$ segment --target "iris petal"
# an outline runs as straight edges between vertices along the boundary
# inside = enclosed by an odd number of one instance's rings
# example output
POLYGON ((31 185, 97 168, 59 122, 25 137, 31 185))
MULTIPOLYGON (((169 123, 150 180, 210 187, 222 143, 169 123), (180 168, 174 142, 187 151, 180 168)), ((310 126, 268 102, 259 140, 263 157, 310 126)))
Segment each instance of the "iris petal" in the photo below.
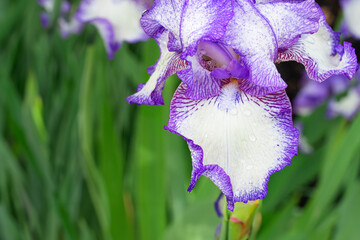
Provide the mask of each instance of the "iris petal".
POLYGON ((186 60, 188 64, 188 68, 178 72, 178 77, 189 86, 187 93, 188 96, 194 99, 199 99, 211 97, 219 93, 220 85, 219 81, 211 73, 208 69, 204 69, 201 65, 201 56, 195 56, 200 41, 218 41, 224 34, 228 23, 233 16, 233 10, 232 1, 222 0, 193 0, 173 1, 155 0, 152 8, 142 16, 141 23, 146 33, 150 36, 155 37, 164 30, 169 31, 169 36, 167 46, 169 51, 181 53, 181 59, 186 60))
POLYGON ((312 111, 326 100, 330 95, 329 86, 329 82, 331 79, 328 80, 323 83, 319 83, 309 79, 303 81, 307 81, 306 82, 294 99, 294 111, 296 114, 305 115, 312 113, 312 111))
POLYGON ((344 46, 339 44, 339 34, 334 32, 326 22, 325 16, 322 15, 319 22, 320 26, 318 32, 311 34, 304 34, 295 44, 285 51, 279 52, 277 62, 290 61, 296 61, 304 65, 309 77, 314 80, 321 82, 335 74, 343 74, 350 79, 352 78, 356 71, 358 66, 355 52, 350 43, 344 41, 344 46))
POLYGON ((126 98, 130 105, 131 103, 152 105, 160 105, 164 104, 162 96, 162 90, 164 86, 166 79, 177 71, 186 68, 187 66, 186 62, 180 59, 179 54, 175 52, 168 52, 167 46, 168 32, 164 32, 160 35, 156 39, 161 51, 161 55, 156 65, 152 66, 149 70, 151 74, 150 78, 146 84, 140 84, 138 88, 138 92, 126 98))
POLYGON ((234 202, 245 202, 265 197, 267 190, 267 184, 270 174, 280 170, 290 163, 292 157, 297 154, 298 132, 292 125, 291 109, 290 102, 284 91, 262 97, 253 97, 240 90, 236 80, 222 86, 221 93, 217 96, 212 98, 194 101, 185 96, 186 84, 181 84, 177 90, 170 105, 170 117, 167 129, 184 137, 190 147, 193 163, 193 171, 189 191, 193 188, 201 175, 207 176, 220 188, 227 198, 228 208, 232 210, 234 202))
POLYGON ((72 18, 72 19, 68 21, 62 18, 59 19, 59 24, 61 35, 63 38, 67 38, 68 36, 72 34, 76 34, 80 33, 83 28, 83 23, 77 20, 79 19, 75 18, 72 18))
POLYGON ((187 59, 188 60, 189 68, 184 70, 179 71, 177 74, 180 79, 186 84, 187 84, 188 88, 186 92, 186 96, 190 98, 195 100, 207 98, 215 96, 219 94, 220 90, 221 82, 212 75, 210 71, 204 68, 199 62, 203 61, 196 56, 192 57, 189 56, 187 59))
POLYGON ((318 31, 319 26, 318 22, 321 14, 321 10, 317 8, 317 5, 314 0, 308 0, 300 2, 296 2, 287 0, 289 1, 274 1, 270 3, 260 4, 256 4, 256 7, 264 17, 268 20, 274 31, 276 36, 279 49, 285 49, 292 46, 300 37, 303 33, 304 34, 314 33, 318 31))
POLYGON ((344 30, 345 31, 347 35, 351 35, 355 37, 356 39, 360 39, 360 28, 359 24, 360 20, 360 1, 356 0, 342 0, 340 2, 343 12, 344 17, 342 25, 342 30, 344 30))
POLYGON ((339 101, 334 98, 330 100, 327 111, 327 116, 330 117, 334 117, 338 115, 340 115, 348 119, 351 119, 359 112, 360 108, 360 93, 354 88, 353 88, 348 91, 347 95, 342 97, 339 101))
POLYGON ((225 33, 227 25, 233 16, 233 6, 232 1, 226 0, 188 0, 185 6, 181 17, 180 34, 181 42, 185 52, 181 55, 184 60, 188 55, 193 56, 197 50, 197 45, 200 40, 215 41, 219 40, 225 33))
POLYGON ((113 57, 115 52, 121 45, 123 41, 132 42, 148 39, 146 35, 142 29, 139 21, 144 7, 131 0, 123 0, 119 1, 107 0, 83 0, 80 5, 75 18, 84 23, 92 23, 97 27, 105 43, 105 45, 109 58, 113 57))
POLYGON ((181 14, 183 10, 184 5, 187 0, 176 0, 178 1, 170 0, 154 0, 153 3, 152 8, 145 12, 141 18, 141 25, 145 32, 147 34, 151 37, 155 37, 165 29, 175 36, 173 37, 179 41, 180 29, 181 14))
POLYGON ((234 16, 227 26, 227 32, 223 38, 224 44, 230 46, 240 55, 249 71, 249 83, 243 90, 254 96, 262 96, 287 88, 285 82, 283 81, 274 64, 277 54, 277 41, 273 30, 266 19, 263 17, 250 0, 239 0, 234 3, 234 16))

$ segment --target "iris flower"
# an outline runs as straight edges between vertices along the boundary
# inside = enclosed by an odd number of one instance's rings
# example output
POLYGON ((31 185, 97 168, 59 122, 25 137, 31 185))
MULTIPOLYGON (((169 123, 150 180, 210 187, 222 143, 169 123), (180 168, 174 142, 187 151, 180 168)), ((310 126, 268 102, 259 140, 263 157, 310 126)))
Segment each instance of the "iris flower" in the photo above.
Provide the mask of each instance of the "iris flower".
POLYGON ((82 1, 76 14, 76 18, 83 23, 90 23, 96 26, 104 41, 107 53, 109 58, 113 58, 115 53, 124 41, 131 43, 147 39, 148 38, 140 26, 139 20, 143 11, 151 6, 151 0, 83 0, 82 1))
POLYGON ((254 2, 250 0, 155 0, 151 9, 145 12, 141 19, 141 24, 145 32, 157 41, 161 51, 161 55, 157 63, 149 69, 150 77, 146 84, 140 84, 137 93, 127 98, 128 103, 157 105, 163 103, 162 92, 166 79, 175 72, 182 82, 176 91, 170 104, 170 116, 168 124, 165 129, 182 136, 187 142, 191 153, 193 168, 190 185, 188 191, 192 190, 201 175, 208 177, 219 187, 226 197, 229 209, 233 210, 235 202, 243 202, 264 198, 267 192, 267 183, 271 174, 280 170, 290 163, 293 156, 297 154, 298 140, 298 131, 293 127, 291 105, 285 91, 286 85, 277 70, 275 64, 285 61, 298 61, 304 65, 310 78, 321 82, 335 73, 352 77, 357 67, 355 55, 350 43, 339 44, 339 37, 327 24, 320 8, 313 0, 299 1, 260 1, 254 2))
POLYGON ((359 24, 360 20, 360 0, 341 0, 340 3, 341 6, 343 11, 343 20, 341 28, 342 32, 346 35, 350 35, 357 39, 360 39, 360 28, 359 24))
MULTIPOLYGON (((60 10, 60 16, 58 20, 58 23, 62 37, 66 38, 67 37, 71 34, 75 34, 80 33, 83 27, 82 23, 81 23, 74 18, 69 19, 68 21, 68 15, 71 9, 71 5, 68 1, 64 1, 61 3, 60 10)), ((45 11, 41 13, 40 19, 42 24, 44 28, 48 28, 50 24, 50 20, 51 14, 53 14, 55 6, 55 0, 38 0, 39 5, 43 7, 45 11)))
POLYGON ((360 109, 360 71, 357 72, 351 81, 342 75, 334 75, 322 83, 311 81, 307 76, 303 76, 302 81, 302 87, 294 100, 294 113, 301 115, 307 115, 312 113, 313 111, 327 100, 329 100, 327 107, 327 117, 333 117, 340 115, 348 119, 352 119, 360 109))

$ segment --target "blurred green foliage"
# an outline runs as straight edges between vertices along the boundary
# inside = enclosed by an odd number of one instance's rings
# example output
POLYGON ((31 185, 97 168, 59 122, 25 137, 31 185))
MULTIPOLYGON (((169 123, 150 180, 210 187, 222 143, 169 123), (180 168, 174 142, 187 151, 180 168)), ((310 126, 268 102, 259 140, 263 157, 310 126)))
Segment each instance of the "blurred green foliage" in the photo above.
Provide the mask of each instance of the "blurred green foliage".
MULTIPOLYGON (((59 36, 55 20, 52 28, 46 30, 41 27, 39 18, 40 8, 35 1, 21 0, 1 0, 0 6, 0 238, 5 240, 42 239, 50 240, 71 239, 142 239, 213 239, 216 227, 222 220, 216 216, 213 205, 220 191, 204 176, 191 194, 187 193, 191 170, 191 158, 185 142, 180 137, 163 130, 163 126, 167 124, 169 101, 179 81, 175 76, 169 79, 165 88, 165 106, 142 106, 128 105, 124 98, 136 90, 136 85, 147 80, 146 67, 155 63, 159 55, 158 47, 153 40, 133 45, 124 44, 113 61, 108 60, 101 40, 94 27, 88 25, 82 34, 63 39, 59 36)), ((304 136, 314 148, 313 154, 295 156, 292 164, 270 178, 268 196, 264 199, 262 209, 262 225, 256 239, 356 239, 360 234, 360 180, 359 176, 360 150, 360 114, 351 123, 341 118, 329 120, 324 117, 324 106, 304 119, 304 136)))

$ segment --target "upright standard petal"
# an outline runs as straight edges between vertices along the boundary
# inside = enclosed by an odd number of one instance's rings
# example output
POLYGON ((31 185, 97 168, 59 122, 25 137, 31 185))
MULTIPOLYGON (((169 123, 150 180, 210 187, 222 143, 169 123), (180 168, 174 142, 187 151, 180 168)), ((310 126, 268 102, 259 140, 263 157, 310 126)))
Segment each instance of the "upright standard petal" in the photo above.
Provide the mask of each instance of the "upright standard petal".
POLYGON ((234 16, 232 0, 188 0, 185 6, 181 17, 180 36, 181 42, 184 49, 182 56, 184 60, 188 55, 192 56, 196 53, 198 44, 200 40, 205 41, 212 41, 214 42, 220 39, 225 34, 227 25, 234 16))
POLYGON ((142 13, 145 9, 143 5, 138 4, 132 0, 83 0, 80 5, 75 18, 84 23, 92 23, 97 27, 105 43, 105 45, 109 58, 113 58, 114 54, 121 45, 123 41, 134 42, 147 39, 147 37, 140 25, 140 18, 142 13))
POLYGON ((145 12, 141 18, 141 25, 145 32, 147 34, 151 37, 156 37, 158 33, 160 33, 166 30, 172 33, 172 37, 173 37, 180 41, 180 27, 181 15, 185 4, 188 0, 176 0, 178 1, 170 0, 154 0, 151 8, 145 12))
POLYGON ((187 96, 193 99, 201 99, 214 96, 219 93, 220 85, 219 80, 212 76, 210 71, 203 66, 202 54, 199 54, 198 44, 202 41, 216 42, 225 34, 227 24, 233 16, 233 10, 232 1, 224 0, 195 0, 173 1, 155 0, 152 8, 142 16, 141 23, 145 31, 149 36, 156 37, 158 33, 165 30, 170 32, 167 45, 169 51, 181 53, 180 57, 188 62, 188 68, 177 73, 179 78, 189 86, 187 96))
POLYGON ((234 2, 234 17, 228 24, 226 33, 223 39, 224 44, 231 47, 239 54, 249 71, 249 79, 248 84, 243 84, 243 90, 248 93, 254 96, 262 96, 287 88, 285 82, 283 81, 274 64, 277 54, 277 41, 273 30, 268 21, 263 17, 250 0, 238 0, 234 2))
POLYGON ((151 67, 149 72, 151 73, 150 79, 148 80, 146 84, 140 84, 138 88, 138 92, 126 98, 126 99, 130 104, 134 103, 139 104, 156 105, 160 105, 164 104, 162 95, 162 91, 164 87, 166 79, 177 71, 183 69, 187 67, 186 61, 180 59, 180 54, 175 52, 169 52, 167 48, 168 31, 163 31, 156 39, 161 51, 161 55, 156 65, 151 67))
POLYGON ((322 14, 319 23, 319 30, 313 34, 305 34, 292 46, 287 50, 279 52, 277 62, 290 61, 296 61, 303 64, 310 78, 316 81, 321 82, 333 75, 338 74, 343 74, 351 80, 357 69, 357 59, 354 50, 349 42, 344 42, 344 46, 338 43, 340 39, 338 33, 335 33, 327 23, 324 15, 322 14))
POLYGON ((150 37, 154 37, 164 29, 168 30, 170 33, 170 37, 169 46, 175 50, 184 52, 182 58, 185 59, 188 55, 192 56, 196 53, 197 47, 197 43, 201 40, 209 40, 214 41, 220 39, 225 33, 227 24, 233 16, 233 10, 232 1, 224 0, 181 0, 177 1, 171 0, 154 0, 152 8, 146 12, 144 14, 141 20, 141 24, 145 31, 150 37))
POLYGON ((253 97, 240 90, 237 81, 232 81, 222 87, 221 92, 218 96, 211 98, 196 101, 185 97, 186 85, 182 83, 177 90, 170 105, 170 119, 166 129, 182 136, 188 142, 193 162, 193 169, 189 191, 191 191, 202 174, 209 177, 221 190, 227 198, 228 208, 232 210, 235 202, 243 202, 264 198, 267 192, 267 183, 271 174, 282 169, 291 162, 291 158, 297 153, 298 139, 298 131, 293 127, 290 102, 284 91, 262 97, 253 97))
POLYGON ((203 61, 202 55, 199 51, 199 44, 204 41, 215 42, 219 40, 225 33, 227 25, 233 16, 233 10, 232 1, 224 0, 188 0, 185 5, 181 18, 180 33, 180 39, 183 50, 181 58, 187 60, 189 68, 178 73, 178 77, 189 86, 186 95, 194 100, 207 98, 215 96, 220 92, 220 81, 215 78, 208 69, 201 66, 203 61))
POLYGON ((256 7, 264 17, 268 20, 274 31, 277 41, 279 50, 283 49, 284 50, 290 47, 299 39, 302 34, 311 34, 317 32, 319 28, 319 24, 318 24, 321 14, 321 10, 317 7, 317 3, 313 0, 309 0, 298 2, 289 0, 283 1, 276 0, 269 3, 264 3, 256 4, 256 7))

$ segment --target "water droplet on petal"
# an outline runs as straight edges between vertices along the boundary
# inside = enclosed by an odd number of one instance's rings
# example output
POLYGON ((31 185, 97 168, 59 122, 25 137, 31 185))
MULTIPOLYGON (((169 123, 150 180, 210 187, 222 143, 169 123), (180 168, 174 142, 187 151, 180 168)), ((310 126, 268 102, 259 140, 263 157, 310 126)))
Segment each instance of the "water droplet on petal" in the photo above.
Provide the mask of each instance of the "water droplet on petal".
POLYGON ((248 170, 252 169, 253 167, 253 165, 249 165, 245 168, 248 170))
POLYGON ((243 111, 245 112, 244 113, 246 116, 250 116, 251 115, 251 111, 247 109, 243 111))
POLYGON ((252 142, 255 142, 256 141, 256 137, 254 135, 250 135, 249 137, 252 142))
POLYGON ((236 108, 232 108, 231 110, 230 108, 230 114, 232 115, 236 115, 238 112, 236 108))
POLYGON ((308 43, 313 44, 315 42, 313 38, 312 37, 308 37, 306 40, 308 43))

